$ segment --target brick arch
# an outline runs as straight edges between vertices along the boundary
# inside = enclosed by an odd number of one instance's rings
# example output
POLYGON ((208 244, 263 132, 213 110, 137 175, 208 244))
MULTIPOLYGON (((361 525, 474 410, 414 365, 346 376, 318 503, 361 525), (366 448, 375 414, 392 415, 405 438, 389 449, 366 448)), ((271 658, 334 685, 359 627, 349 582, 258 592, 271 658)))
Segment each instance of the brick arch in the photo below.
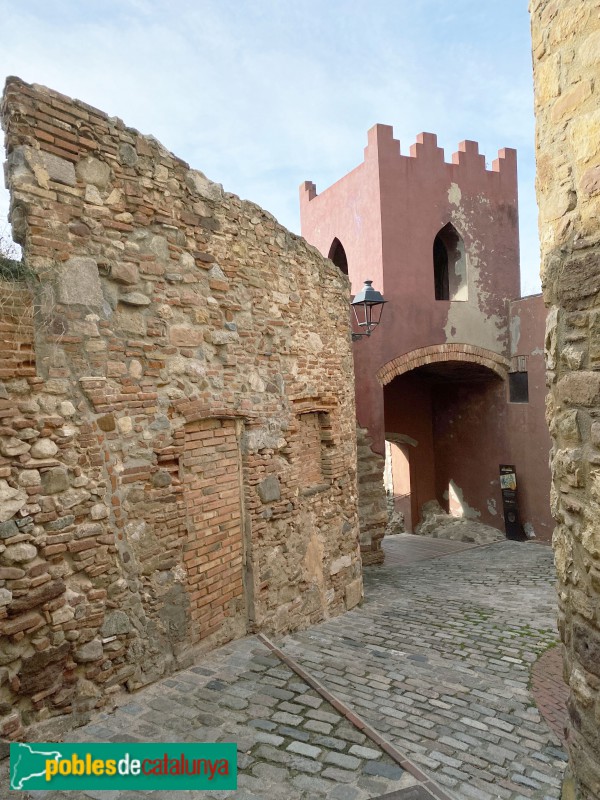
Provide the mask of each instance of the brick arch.
POLYGON ((388 362, 378 370, 377 377, 381 386, 385 386, 395 378, 418 367, 434 363, 454 361, 477 364, 488 368, 502 379, 506 378, 510 364, 508 360, 502 356, 484 348, 462 343, 446 343, 448 344, 434 345, 417 349, 402 355, 388 362))

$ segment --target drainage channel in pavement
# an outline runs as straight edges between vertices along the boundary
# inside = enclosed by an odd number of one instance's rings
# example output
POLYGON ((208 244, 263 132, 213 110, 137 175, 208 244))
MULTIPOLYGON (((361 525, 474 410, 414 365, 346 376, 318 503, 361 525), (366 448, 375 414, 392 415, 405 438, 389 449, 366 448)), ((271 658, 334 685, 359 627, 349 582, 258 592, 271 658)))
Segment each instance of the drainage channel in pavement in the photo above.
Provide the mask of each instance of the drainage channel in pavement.
POLYGON ((290 656, 285 653, 264 635, 260 633, 257 638, 265 644, 284 663, 317 692, 337 711, 341 714, 356 728, 384 751, 405 771, 418 781, 422 785, 410 787, 404 790, 400 790, 380 796, 373 800, 434 800, 452 800, 451 796, 435 783, 413 762, 402 753, 355 712, 328 690, 324 685, 305 670, 290 656))

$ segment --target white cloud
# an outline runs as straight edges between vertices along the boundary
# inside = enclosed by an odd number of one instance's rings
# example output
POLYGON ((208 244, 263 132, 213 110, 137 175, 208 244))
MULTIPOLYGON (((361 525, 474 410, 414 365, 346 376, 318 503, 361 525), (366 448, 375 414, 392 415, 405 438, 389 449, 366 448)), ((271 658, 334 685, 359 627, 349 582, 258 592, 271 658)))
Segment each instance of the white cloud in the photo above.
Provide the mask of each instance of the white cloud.
MULTIPOLYGON (((315 180, 321 190, 361 162, 367 129, 377 122, 392 124, 405 154, 421 130, 437 132, 448 161, 462 138, 477 139, 489 162, 503 145, 520 149, 521 209, 524 285, 532 285, 530 264, 537 249, 533 187, 533 130, 528 21, 523 0, 455 0, 450 9, 446 0, 296 0, 292 3, 275 0, 89 0, 85 3, 0 0, 0 15, 5 33, 0 59, 0 74, 19 74, 25 81, 42 83, 123 118, 127 124, 156 136, 170 149, 228 189, 261 204, 292 229, 299 230, 297 188, 304 179, 315 180)), ((7 210, 6 194, 0 196, 0 215, 7 210)))

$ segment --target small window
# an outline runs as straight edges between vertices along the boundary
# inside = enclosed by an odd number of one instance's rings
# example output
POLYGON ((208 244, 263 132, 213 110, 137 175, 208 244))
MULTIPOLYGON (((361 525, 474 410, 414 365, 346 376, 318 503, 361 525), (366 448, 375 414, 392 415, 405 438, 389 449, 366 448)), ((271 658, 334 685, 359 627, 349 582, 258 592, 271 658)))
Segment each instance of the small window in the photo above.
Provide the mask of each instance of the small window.
POLYGON ((512 403, 528 403, 528 372, 524 371, 522 372, 513 372, 509 373, 509 401, 512 403))
POLYGON ((439 231, 434 240, 433 247, 433 257, 435 296, 436 300, 464 301, 468 299, 467 267, 464 242, 452 224, 448 223, 439 231))
POLYGON ((434 263, 435 297, 436 300, 449 300, 448 265, 448 254, 445 246, 438 234, 434 241, 433 255, 434 263))
POLYGON ((346 254, 343 246, 339 240, 335 238, 331 246, 328 257, 345 275, 348 275, 348 264, 346 254))

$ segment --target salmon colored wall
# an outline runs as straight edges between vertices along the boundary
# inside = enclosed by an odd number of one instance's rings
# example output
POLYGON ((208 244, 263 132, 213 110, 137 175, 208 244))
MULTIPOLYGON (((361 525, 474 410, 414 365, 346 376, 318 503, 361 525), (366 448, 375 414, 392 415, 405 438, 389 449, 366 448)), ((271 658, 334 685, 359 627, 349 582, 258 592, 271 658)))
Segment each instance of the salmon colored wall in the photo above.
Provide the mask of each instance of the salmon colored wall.
POLYGON ((409 452, 410 446, 393 443, 391 445, 391 453, 393 489, 394 495, 405 495, 410 493, 410 485, 409 462, 410 456, 409 452))
POLYGON ((423 503, 435 497, 435 455, 433 439, 431 392, 429 386, 412 373, 408 373, 395 379, 384 388, 386 430, 390 433, 403 434, 417 441, 417 445, 410 449, 411 516, 415 524, 420 518, 420 511, 423 503))
POLYGON ((487 382, 436 383, 433 388, 433 421, 436 467, 436 489, 438 500, 443 496, 447 508, 447 494, 452 480, 458 495, 463 501, 464 516, 471 517, 504 531, 501 494, 499 483, 499 463, 511 463, 506 432, 506 421, 505 382, 494 378, 487 382))
POLYGON ((551 440, 545 417, 546 380, 543 348, 547 313, 541 294, 513 301, 510 306, 511 322, 511 356, 527 355, 529 404, 507 403, 507 417, 509 437, 509 450, 517 469, 519 500, 522 511, 522 520, 532 524, 537 539, 550 542, 554 525, 550 511, 550 474, 549 459, 551 440))
POLYGON ((354 343, 357 413, 359 424, 369 429, 375 451, 384 454, 385 431, 404 433, 420 441, 410 454, 413 520, 418 521, 422 503, 435 497, 441 502, 450 478, 457 483, 467 503, 480 513, 480 519, 503 529, 498 464, 515 463, 519 479, 519 496, 524 522, 531 522, 538 538, 547 538, 550 532, 548 451, 549 437, 544 418, 543 338, 544 308, 535 298, 512 301, 519 296, 519 253, 516 151, 503 149, 488 170, 476 142, 463 141, 448 164, 434 134, 420 133, 408 156, 404 156, 390 126, 376 125, 369 131, 364 163, 318 195, 314 184, 306 182, 300 192, 302 234, 326 256, 335 237, 345 248, 353 292, 369 277, 388 300, 380 327, 369 337, 354 343), (434 390, 418 376, 403 375, 383 389, 375 373, 394 359, 419 348, 450 343, 465 344, 487 349, 507 359, 516 354, 529 356, 530 404, 508 404, 508 383, 495 379, 488 383, 439 386, 434 390), (432 248, 435 235, 450 221, 461 236, 467 260, 468 299, 464 301, 435 301, 432 248))
POLYGON ((447 163, 434 135, 421 133, 409 156, 403 156, 390 126, 377 125, 369 131, 364 163, 318 195, 314 183, 304 183, 300 192, 302 235, 326 256, 336 236, 345 248, 353 292, 359 290, 363 280, 369 277, 388 300, 381 327, 370 339, 357 342, 354 350, 357 387, 357 414, 360 425, 368 427, 377 452, 384 453, 384 422, 376 371, 393 358, 421 347, 455 341, 484 347, 508 355, 507 300, 519 295, 518 213, 515 150, 503 150, 489 171, 474 142, 462 142, 451 163, 447 163), (450 221, 462 236, 467 253, 470 298, 465 302, 435 301, 432 250, 436 233, 450 221))

